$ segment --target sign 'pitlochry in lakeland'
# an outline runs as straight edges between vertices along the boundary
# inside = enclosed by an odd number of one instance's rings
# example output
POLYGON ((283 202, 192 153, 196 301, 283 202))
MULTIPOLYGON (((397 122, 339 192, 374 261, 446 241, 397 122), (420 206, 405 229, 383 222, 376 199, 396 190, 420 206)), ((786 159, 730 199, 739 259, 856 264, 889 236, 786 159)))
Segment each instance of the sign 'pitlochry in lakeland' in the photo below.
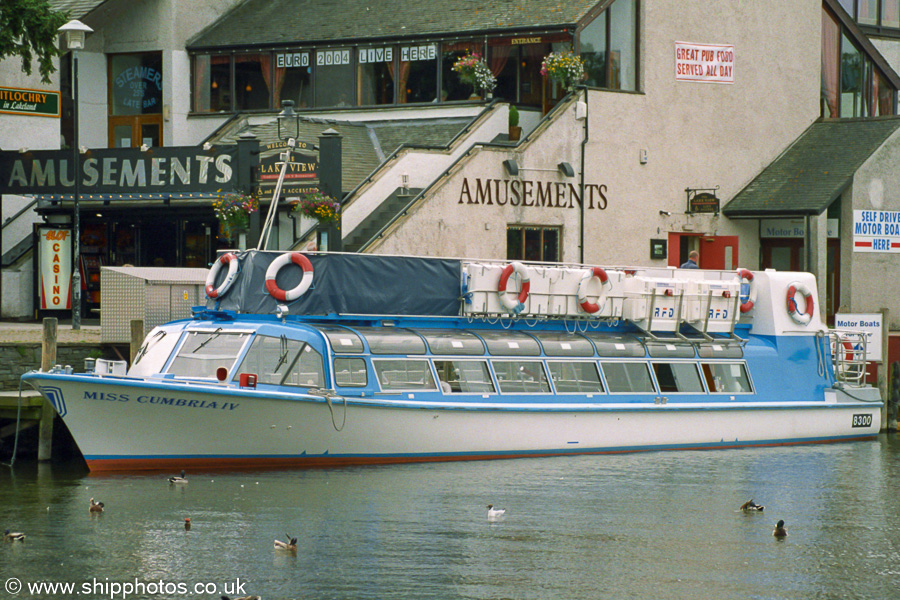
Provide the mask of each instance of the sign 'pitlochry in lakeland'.
MULTIPOLYGON (((101 149, 90 150, 81 155, 80 194, 83 199, 90 199, 92 195, 173 195, 193 193, 215 193, 223 189, 229 189, 234 186, 236 163, 236 146, 224 146, 208 152, 199 147, 155 147, 145 152, 135 148, 101 149)), ((0 152, 0 194, 72 196, 74 184, 72 151, 0 152)))
POLYGON ((60 93, 37 90, 0 87, 0 113, 54 117, 60 117, 60 93))

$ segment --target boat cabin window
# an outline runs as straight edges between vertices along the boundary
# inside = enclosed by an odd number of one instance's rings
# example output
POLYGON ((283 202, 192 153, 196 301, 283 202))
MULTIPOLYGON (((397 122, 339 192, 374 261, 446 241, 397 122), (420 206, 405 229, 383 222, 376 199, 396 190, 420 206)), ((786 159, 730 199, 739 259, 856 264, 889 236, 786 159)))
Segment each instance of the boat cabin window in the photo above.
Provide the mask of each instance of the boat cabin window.
POLYGON ((364 328, 360 327, 355 330, 362 335, 368 343, 371 354, 412 355, 426 354, 426 348, 424 340, 418 335, 410 330, 399 328, 364 328))
POLYGON ((216 372, 219 367, 225 367, 230 371, 243 346, 250 337, 250 333, 224 333, 221 328, 214 331, 191 331, 186 334, 185 339, 166 372, 179 377, 208 378, 216 379, 216 372))
POLYGON ((160 372, 171 354, 179 339, 181 331, 180 327, 176 329, 167 330, 163 328, 156 328, 150 333, 136 354, 128 373, 131 377, 146 377, 160 372))
POLYGON ((423 359, 379 359, 372 361, 376 375, 383 391, 407 390, 412 391, 435 390, 437 389, 428 361, 423 359))
POLYGON ((361 338, 354 332, 342 327, 334 326, 316 326, 316 328, 326 336, 335 353, 363 353, 364 347, 361 338))
POLYGON ((747 372, 743 363, 701 363, 702 371, 710 393, 751 393, 752 389, 747 372))
POLYGON ((238 380, 241 373, 257 374, 257 384, 321 387, 324 385, 324 371, 321 355, 304 342, 280 337, 257 335, 253 341, 243 361, 235 371, 233 379, 238 380))
POLYGON ((643 362, 600 362, 605 377, 609 393, 655 393, 647 364, 643 362))
POLYGON ((547 363, 553 383, 557 393, 603 393, 603 388, 595 362, 575 361, 548 361, 547 363))
POLYGON ((526 334, 520 332, 500 331, 478 331, 477 333, 485 342, 490 353, 496 355, 513 356, 539 356, 541 352, 539 345, 536 339, 526 334))
POLYGON ((712 342, 710 343, 704 343, 698 346, 698 354, 700 358, 743 358, 743 350, 742 346, 736 343, 720 343, 712 342))
POLYGON ((534 334, 538 339, 546 355, 551 356, 576 356, 585 357, 594 356, 594 349, 591 343, 584 337, 578 334, 572 334, 552 332, 539 332, 534 334))
POLYGON ((335 357, 333 362, 335 378, 335 385, 343 387, 364 387, 368 385, 367 370, 365 360, 361 358, 349 357, 335 357))
POLYGON ((692 362, 678 362, 674 363, 651 363, 661 393, 703 393, 704 391, 696 364, 692 362))
POLYGON ((477 337, 470 333, 462 331, 428 330, 417 330, 426 340, 432 354, 439 355, 483 355, 485 351, 484 343, 477 337))
POLYGON ((495 390, 486 361, 480 360, 433 360, 439 379, 441 388, 444 393, 494 393, 495 390))
POLYGON ((585 337, 589 339, 594 345, 599 356, 606 357, 645 357, 645 349, 642 343, 636 337, 625 335, 617 335, 594 333, 584 333, 585 337))
POLYGON ((650 356, 656 358, 694 358, 695 354, 694 346, 692 344, 683 342, 678 343, 657 341, 647 341, 646 346, 650 356))
POLYGON ((550 387, 542 363, 538 361, 494 360, 491 363, 496 374, 501 393, 550 393, 550 387))

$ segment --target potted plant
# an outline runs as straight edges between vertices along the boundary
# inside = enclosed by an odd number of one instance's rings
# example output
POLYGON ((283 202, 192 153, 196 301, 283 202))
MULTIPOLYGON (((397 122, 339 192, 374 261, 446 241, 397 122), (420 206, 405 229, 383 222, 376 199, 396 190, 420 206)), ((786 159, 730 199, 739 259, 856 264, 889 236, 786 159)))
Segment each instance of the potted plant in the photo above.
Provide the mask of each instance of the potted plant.
POLYGON ((236 235, 247 230, 249 226, 250 214, 259 210, 259 200, 253 195, 249 195, 238 192, 220 192, 213 202, 214 212, 221 225, 223 235, 230 239, 234 239, 236 235))
POLYGON ((508 120, 508 137, 510 141, 518 141, 521 136, 521 128, 519 125, 519 113, 517 107, 511 104, 509 107, 508 120))
POLYGON ((305 193, 293 207, 294 213, 310 217, 316 219, 321 224, 340 221, 340 204, 335 200, 319 191, 305 193))
POLYGON ((576 83, 585 79, 586 75, 583 59, 569 51, 556 53, 552 52, 543 59, 540 73, 563 86, 568 92, 572 92, 576 83))
POLYGON ((477 97, 479 89, 483 95, 489 94, 496 86, 496 79, 490 69, 482 58, 480 54, 474 53, 468 53, 453 64, 452 70, 458 73, 461 82, 473 86, 474 90, 473 97, 477 97))

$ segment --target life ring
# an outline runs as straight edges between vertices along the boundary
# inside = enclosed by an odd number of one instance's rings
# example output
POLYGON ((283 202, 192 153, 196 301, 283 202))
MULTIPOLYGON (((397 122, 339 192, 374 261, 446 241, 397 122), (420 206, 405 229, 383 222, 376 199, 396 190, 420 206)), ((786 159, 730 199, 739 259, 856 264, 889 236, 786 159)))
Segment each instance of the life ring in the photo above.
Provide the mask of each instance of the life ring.
POLYGON ((309 259, 299 252, 283 253, 270 263, 265 275, 265 285, 269 295, 282 302, 288 302, 296 300, 308 290, 313 280, 313 268, 309 259), (283 290, 278 287, 276 280, 278 272, 289 263, 293 263, 303 268, 303 275, 299 284, 290 290, 283 290))
POLYGON ((504 268, 499 279, 498 288, 499 299, 502 305, 508 310, 516 314, 520 313, 524 308, 524 303, 528 296, 530 288, 530 274, 527 268, 521 263, 517 261, 509 264, 504 268), (521 281, 521 287, 517 295, 511 298, 507 293, 507 287, 510 276, 515 272, 521 281))
POLYGON ((208 274, 205 284, 205 292, 208 297, 214 299, 223 296, 230 288, 236 279, 239 263, 237 256, 233 253, 226 253, 218 258, 213 264, 208 274), (228 266, 228 271, 224 280, 218 287, 215 287, 215 281, 222 267, 227 264, 228 266))
POLYGON ((814 302, 812 293, 805 284, 798 282, 792 282, 788 287, 786 299, 787 305, 786 304, 787 311, 792 320, 798 324, 805 325, 809 323, 813 315, 814 309, 814 302), (805 298, 806 306, 805 312, 800 313, 795 298, 796 293, 802 294, 805 298))
POLYGON ((593 314, 598 312, 602 307, 605 302, 606 296, 606 292, 611 286, 609 279, 605 270, 599 267, 593 267, 585 271, 578 285, 576 297, 580 306, 586 313, 593 314), (586 289, 588 282, 595 278, 601 282, 601 290, 596 303, 590 302, 587 298, 587 293, 586 289))
POLYGON ((737 269, 737 275, 742 285, 744 280, 748 280, 749 288, 748 298, 746 302, 741 303, 740 308, 740 313, 748 313, 753 309, 757 298, 757 286, 752 272, 746 269, 737 269))

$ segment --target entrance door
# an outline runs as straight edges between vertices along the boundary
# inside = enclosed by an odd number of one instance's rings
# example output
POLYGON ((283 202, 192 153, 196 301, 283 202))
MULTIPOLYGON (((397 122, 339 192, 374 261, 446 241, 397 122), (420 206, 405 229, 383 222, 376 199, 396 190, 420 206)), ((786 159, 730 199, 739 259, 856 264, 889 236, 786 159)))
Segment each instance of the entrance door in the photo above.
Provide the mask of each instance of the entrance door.
POLYGON ((109 144, 111 148, 140 147, 145 144, 150 147, 157 147, 161 145, 162 115, 136 115, 134 116, 118 116, 109 118, 109 144))
POLYGON ((731 270, 739 268, 739 236, 707 236, 695 234, 685 234, 671 232, 668 239, 668 266, 678 267, 688 260, 689 251, 696 250, 700 253, 699 264, 700 269, 731 270))
POLYGON ((801 271, 802 254, 804 246, 802 238, 765 238, 762 240, 761 255, 761 269, 771 268, 780 271, 801 271))

